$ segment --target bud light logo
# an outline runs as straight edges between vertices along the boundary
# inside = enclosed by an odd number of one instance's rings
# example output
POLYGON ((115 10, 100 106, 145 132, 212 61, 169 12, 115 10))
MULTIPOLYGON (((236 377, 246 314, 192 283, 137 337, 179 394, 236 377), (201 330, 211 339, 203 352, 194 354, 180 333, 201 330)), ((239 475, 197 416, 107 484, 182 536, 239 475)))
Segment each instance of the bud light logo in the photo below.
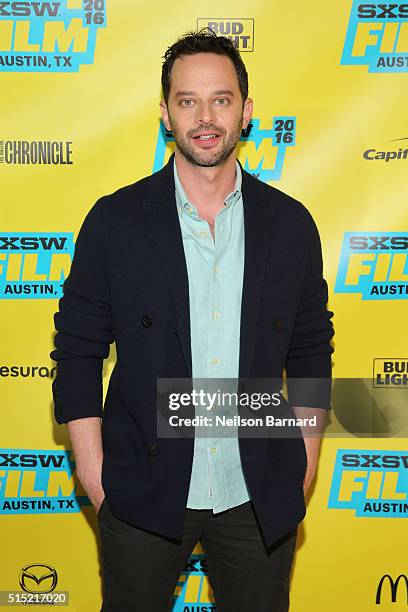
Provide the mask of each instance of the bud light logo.
POLYGON ((250 52, 254 51, 254 18, 218 18, 197 18, 197 30, 200 30, 204 28, 210 28, 218 36, 224 36, 232 41, 235 47, 241 52, 250 52))

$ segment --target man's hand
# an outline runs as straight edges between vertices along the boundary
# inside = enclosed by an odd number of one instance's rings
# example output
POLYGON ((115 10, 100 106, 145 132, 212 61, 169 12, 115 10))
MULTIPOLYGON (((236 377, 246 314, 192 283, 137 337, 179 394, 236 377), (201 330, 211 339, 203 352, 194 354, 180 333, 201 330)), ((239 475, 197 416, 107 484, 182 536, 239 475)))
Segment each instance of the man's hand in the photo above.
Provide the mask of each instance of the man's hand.
POLYGON ((310 418, 316 416, 317 427, 305 426, 301 426, 303 436, 307 455, 307 465, 303 485, 303 491, 305 496, 315 477, 318 463, 319 453, 322 433, 326 422, 327 412, 325 409, 304 407, 294 407, 293 410, 297 418, 310 418))
POLYGON ((316 472, 317 468, 321 438, 317 437, 312 438, 307 436, 304 440, 306 449, 307 457, 307 466, 303 484, 304 496, 306 494, 315 477, 316 472))
POLYGON ((90 473, 84 474, 78 477, 91 503, 94 508, 96 513, 98 513, 101 505, 105 497, 105 494, 101 482, 101 471, 94 474, 90 473))
POLYGON ((76 473, 78 478, 93 506, 96 512, 98 512, 105 496, 101 480, 103 455, 101 429, 101 419, 98 417, 88 417, 69 421, 67 425, 76 463, 76 473))

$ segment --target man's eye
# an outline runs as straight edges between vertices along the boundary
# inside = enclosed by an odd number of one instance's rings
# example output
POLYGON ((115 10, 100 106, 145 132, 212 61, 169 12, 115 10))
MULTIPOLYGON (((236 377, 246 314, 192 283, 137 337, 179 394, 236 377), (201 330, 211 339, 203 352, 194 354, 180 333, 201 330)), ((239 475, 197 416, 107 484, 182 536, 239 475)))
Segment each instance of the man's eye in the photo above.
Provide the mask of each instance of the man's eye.
POLYGON ((225 98, 218 98, 217 101, 218 104, 224 106, 228 104, 229 100, 225 98))
POLYGON ((181 100, 181 102, 180 102, 182 106, 191 106, 193 102, 191 99, 183 99, 185 100, 181 100))

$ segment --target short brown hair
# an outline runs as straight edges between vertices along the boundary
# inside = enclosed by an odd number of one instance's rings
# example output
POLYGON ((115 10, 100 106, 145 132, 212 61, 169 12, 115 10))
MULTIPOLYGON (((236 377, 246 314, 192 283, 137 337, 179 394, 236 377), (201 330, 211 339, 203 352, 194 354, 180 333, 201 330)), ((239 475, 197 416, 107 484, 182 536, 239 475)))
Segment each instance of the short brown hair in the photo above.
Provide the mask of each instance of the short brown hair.
POLYGON ((162 74, 161 78, 163 97, 167 105, 170 91, 170 81, 171 71, 175 60, 181 56, 186 55, 192 55, 198 53, 215 53, 220 55, 224 55, 230 58, 234 65, 236 72, 243 103, 244 103, 248 96, 248 75, 243 61, 238 50, 234 45, 231 40, 223 36, 217 36, 215 32, 209 28, 204 28, 197 32, 190 32, 184 35, 166 50, 162 67, 162 74))

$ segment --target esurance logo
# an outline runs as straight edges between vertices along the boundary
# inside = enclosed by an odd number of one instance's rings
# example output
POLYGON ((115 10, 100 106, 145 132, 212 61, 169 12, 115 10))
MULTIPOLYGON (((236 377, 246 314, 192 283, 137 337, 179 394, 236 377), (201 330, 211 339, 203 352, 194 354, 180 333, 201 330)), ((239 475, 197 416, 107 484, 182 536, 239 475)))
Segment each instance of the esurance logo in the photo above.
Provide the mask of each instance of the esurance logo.
POLYGON ((61 2, 30 1, 0 2, 0 70, 26 72, 77 72, 82 64, 93 64, 97 33, 100 27, 106 27, 106 19, 105 0, 65 0, 61 2))
POLYGON ((354 0, 352 7, 341 61, 342 65, 367 65, 369 72, 408 72, 408 3, 400 1, 392 3, 363 3, 359 0, 354 0))
MULTIPOLYGON (((242 131, 238 151, 238 156, 245 170, 264 182, 280 180, 282 174, 287 148, 296 146, 296 117, 290 116, 277 116, 268 122, 273 127, 266 127, 267 123, 262 122, 259 118, 252 119, 247 128, 242 131)), ((174 149, 174 138, 172 132, 168 132, 162 122, 160 122, 153 166, 153 173, 161 169, 174 149)))
POLYGON ((353 509, 357 517, 367 516, 374 517, 408 517, 408 453, 400 451, 338 449, 337 453, 328 505, 329 508, 340 509, 353 509))
POLYGON ((60 298, 63 293, 63 283, 69 272, 74 252, 73 233, 9 233, 0 235, 0 298, 7 299, 31 299, 60 298))
POLYGON ((360 293, 363 300, 408 299, 408 267, 407 263, 408 241, 408 232, 345 232, 340 258, 335 287, 335 293, 360 293))
POLYGON ((11 449, 0 449, 0 514, 31 514, 72 513, 79 512, 82 506, 91 505, 79 482, 75 477, 75 463, 70 459, 71 451, 11 449))
POLYGON ((224 36, 232 41, 235 47, 241 52, 249 52, 254 51, 254 18, 197 18, 197 30, 204 28, 209 28, 215 32, 219 36, 224 36))
MULTIPOLYGON (((208 580, 208 567, 206 558, 204 554, 193 551, 185 568, 180 576, 174 592, 174 599, 173 612, 208 612, 217 610, 212 590, 208 580)), ((200 550, 199 545, 196 549, 200 550)))

